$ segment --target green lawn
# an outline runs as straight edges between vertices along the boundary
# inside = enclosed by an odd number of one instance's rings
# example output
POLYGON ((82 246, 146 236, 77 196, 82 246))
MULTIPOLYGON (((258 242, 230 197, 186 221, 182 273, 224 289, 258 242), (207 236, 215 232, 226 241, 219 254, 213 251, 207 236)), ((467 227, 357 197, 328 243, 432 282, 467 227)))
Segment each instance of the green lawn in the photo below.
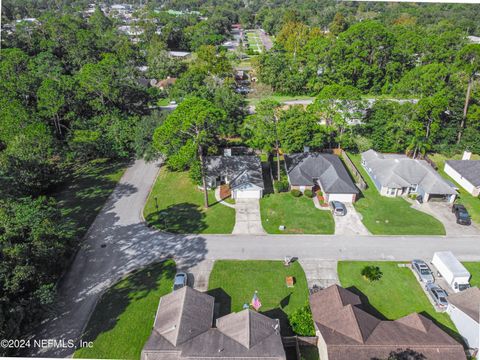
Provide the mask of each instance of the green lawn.
POLYGON ((367 303, 362 299, 367 309, 375 316, 389 320, 394 320, 403 317, 415 311, 432 319, 446 331, 450 334, 458 338, 457 330, 446 313, 437 313, 425 295, 410 269, 397 267, 399 263, 395 262, 370 262, 340 261, 338 264, 338 274, 341 285, 346 288, 353 288, 354 292, 368 299, 367 303), (378 265, 383 273, 383 277, 379 281, 371 282, 365 280, 361 274, 361 270, 367 265, 378 265))
POLYGON ((362 175, 368 186, 367 190, 362 191, 362 196, 354 205, 356 209, 363 217, 363 223, 373 235, 445 235, 445 230, 443 224, 432 216, 414 209, 411 206, 407 201, 400 197, 394 198, 386 197, 380 195, 373 182, 365 170, 361 165, 361 158, 359 154, 349 154, 350 158, 362 175))
POLYGON ((462 264, 466 267, 469 272, 470 272, 471 276, 470 282, 471 286, 475 286, 480 287, 480 262, 463 262, 462 264))
POLYGON ((216 202, 213 190, 209 192, 209 198, 210 206, 207 210, 203 206, 203 193, 191 180, 186 172, 173 172, 166 169, 162 168, 150 194, 144 209, 144 216, 148 224, 162 230, 174 233, 186 233, 190 234, 199 233, 220 233, 224 234, 231 233, 233 229, 235 221, 235 210, 231 208, 216 202), (158 213, 156 207, 156 200, 158 203, 158 213))
POLYGON ((333 234, 335 226, 333 218, 330 211, 316 209, 312 199, 304 196, 297 198, 293 197, 290 193, 273 194, 265 195, 260 201, 262 224, 267 233, 276 234, 333 234), (279 230, 279 225, 285 225, 286 229, 283 231, 279 230))
MULTIPOLYGON (((459 189, 459 195, 456 202, 464 205, 467 209, 473 221, 480 225, 480 198, 473 196, 465 190, 448 175, 444 171, 444 165, 446 160, 460 160, 462 157, 462 155, 456 155, 452 157, 448 158, 439 154, 429 155, 429 156, 436 164, 438 167, 438 171, 443 177, 457 185, 459 189)), ((472 155, 472 160, 480 160, 480 156, 476 155, 472 155)))
POLYGON ((76 167, 71 171, 64 184, 52 195, 59 203, 63 215, 68 219, 75 223, 76 233, 76 237, 81 240, 99 212, 102 208, 123 174, 127 165, 125 162, 121 162, 104 159, 96 159, 76 167))
POLYGON ((93 341, 93 347, 79 349, 74 353, 74 358, 136 359, 140 358, 141 351, 151 332, 160 297, 170 292, 172 288, 175 271, 175 264, 172 259, 165 262, 155 264, 132 274, 109 289, 102 297, 96 307, 82 337, 83 341, 93 341))
POLYGON ((222 260, 215 263, 209 279, 209 293, 214 296, 221 304, 221 315, 241 311, 244 304, 250 304, 255 291, 258 291, 258 296, 262 304, 259 311, 270 317, 281 319, 281 331, 283 335, 291 334, 291 330, 288 324, 288 315, 297 309, 302 307, 308 302, 308 288, 306 278, 303 270, 299 263, 295 262, 286 268, 281 261, 248 261, 222 260), (286 288, 285 281, 285 276, 294 276, 296 282, 294 288, 286 288))

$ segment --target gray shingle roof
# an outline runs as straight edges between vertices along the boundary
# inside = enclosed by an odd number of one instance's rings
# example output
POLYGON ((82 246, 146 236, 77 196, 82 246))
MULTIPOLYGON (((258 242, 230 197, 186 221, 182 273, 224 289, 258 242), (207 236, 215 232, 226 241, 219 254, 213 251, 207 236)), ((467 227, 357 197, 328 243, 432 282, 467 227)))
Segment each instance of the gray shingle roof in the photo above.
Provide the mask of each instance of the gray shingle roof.
POLYGON ((469 316, 477 322, 479 322, 480 314, 480 289, 477 287, 472 287, 461 292, 452 294, 447 297, 448 302, 456 307, 469 316))
POLYGON ((411 159, 405 155, 399 154, 382 154, 373 150, 369 150, 361 154, 367 169, 378 183, 385 187, 396 188, 408 187, 417 184, 427 193, 432 194, 456 194, 456 190, 445 180, 424 160, 411 159))
POLYGON ((387 358, 392 351, 411 349, 424 355, 426 359, 445 360, 465 360, 466 357, 462 346, 437 326, 429 319, 419 314, 414 313, 393 321, 384 321, 376 318, 362 309, 360 298, 351 292, 336 285, 333 285, 310 296, 310 303, 312 311, 312 316, 327 346, 328 355, 330 360, 366 360, 387 358))
POLYGON ((247 309, 237 313, 233 313, 217 319, 217 328, 212 327, 214 300, 212 296, 199 292, 188 287, 185 287, 161 298, 152 333, 142 351, 142 360, 153 360, 176 359, 180 360, 195 359, 214 359, 218 360, 235 358, 236 359, 262 359, 285 360, 285 355, 280 334, 280 329, 276 327, 277 321, 247 309))
POLYGON ((230 185, 232 189, 242 187, 246 185, 253 185, 264 189, 261 161, 256 155, 239 155, 237 156, 209 156, 205 158, 205 168, 207 179, 211 182, 219 176, 226 176, 230 179, 230 185))
POLYGON ((285 162, 290 184, 296 186, 311 186, 315 185, 315 179, 321 183, 323 190, 327 193, 336 193, 357 194, 359 191, 353 182, 350 176, 338 156, 332 154, 316 153, 299 153, 293 154, 285 155, 285 162))
POLYGON ((456 171, 463 177, 469 181, 474 187, 480 186, 480 160, 447 160, 446 163, 456 171))

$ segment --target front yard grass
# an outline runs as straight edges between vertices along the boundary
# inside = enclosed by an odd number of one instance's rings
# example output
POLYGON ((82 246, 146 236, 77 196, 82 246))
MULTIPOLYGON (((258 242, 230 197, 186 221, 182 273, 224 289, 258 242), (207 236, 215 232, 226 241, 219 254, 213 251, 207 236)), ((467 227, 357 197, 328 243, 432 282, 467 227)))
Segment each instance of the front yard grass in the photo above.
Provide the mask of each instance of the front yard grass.
MULTIPOLYGON (((435 154, 429 156, 435 163, 438 167, 438 171, 443 177, 456 185, 458 189, 458 196, 456 202, 464 205, 467 209, 472 219, 475 223, 480 224, 480 198, 473 196, 457 183, 451 177, 445 173, 444 169, 445 161, 450 159, 453 160, 461 160, 462 155, 456 155, 450 158, 448 158, 440 154, 435 154)), ((480 156, 476 155, 472 155, 472 160, 480 160, 480 156)))
POLYGON ((205 209, 203 205, 203 192, 192 182, 187 172, 175 172, 162 168, 150 194, 144 209, 144 216, 148 224, 161 230, 173 233, 185 233, 189 234, 206 233, 217 233, 224 234, 231 233, 233 229, 235 221, 235 210, 231 208, 216 202, 213 190, 209 192, 209 208, 205 209), (158 212, 155 204, 158 203, 158 212))
POLYGON ((480 262, 461 262, 470 273, 471 275, 470 284, 472 287, 475 286, 480 287, 480 262))
POLYGON ((267 233, 274 234, 333 234, 335 227, 333 218, 330 211, 315 209, 312 199, 304 196, 296 198, 289 193, 266 194, 260 201, 260 205, 262 222, 263 227, 267 233), (279 230, 279 225, 285 225, 285 231, 279 230))
POLYGON ((155 264, 134 273, 114 285, 102 296, 93 313, 82 337, 83 341, 93 341, 93 347, 80 349, 75 352, 74 357, 79 358, 104 359, 139 359, 141 351, 151 332, 160 297, 170 292, 172 289, 175 272, 175 264, 172 259, 164 262, 155 264))
POLYGON ((398 262, 372 262, 350 261, 340 261, 338 264, 338 274, 341 285, 345 288, 350 288, 356 293, 360 295, 367 311, 380 318, 388 320, 395 320, 414 312, 420 313, 431 319, 444 330, 455 338, 460 339, 455 326, 446 313, 440 313, 436 312, 424 293, 412 272, 408 267, 398 267, 398 262), (379 266, 383 274, 382 278, 378 281, 369 282, 361 274, 362 269, 368 265, 379 266), (365 297, 369 300, 365 303, 365 297))
POLYGON ((209 279, 209 292, 221 304, 220 311, 221 316, 233 312, 238 312, 242 310, 244 304, 250 304, 255 291, 258 291, 258 296, 262 304, 259 312, 269 317, 280 319, 282 335, 293 334, 288 321, 288 315, 305 305, 308 300, 308 285, 303 269, 299 263, 295 262, 288 267, 284 266, 282 261, 250 261, 222 260, 215 263, 209 279), (286 276, 294 276, 295 284, 293 288, 287 288, 285 281, 286 276))
POLYGON ((401 197, 393 198, 381 196, 375 186, 372 180, 361 165, 361 156, 358 154, 349 154, 350 158, 362 175, 368 185, 367 189, 362 191, 362 195, 354 205, 356 209, 363 217, 362 221, 369 231, 375 235, 445 235, 445 230, 443 224, 432 216, 412 208, 410 204, 401 197))
POLYGON ((127 163, 102 158, 93 160, 76 167, 72 169, 64 184, 57 189, 57 191, 51 194, 57 201, 62 213, 67 220, 72 221, 75 225, 77 239, 82 239, 90 226, 93 222, 125 171, 127 163))

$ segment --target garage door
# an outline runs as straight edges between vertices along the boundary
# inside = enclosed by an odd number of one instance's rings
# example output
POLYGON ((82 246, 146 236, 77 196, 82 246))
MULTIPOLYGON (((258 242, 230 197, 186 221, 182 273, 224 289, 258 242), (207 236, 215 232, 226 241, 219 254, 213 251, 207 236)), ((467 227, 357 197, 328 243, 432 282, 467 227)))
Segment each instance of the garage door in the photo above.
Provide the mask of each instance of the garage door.
POLYGON ((236 194, 235 198, 239 199, 241 198, 260 199, 261 197, 261 190, 235 190, 235 194, 236 194))
POLYGON ((353 200, 353 194, 333 194, 333 193, 328 195, 328 201, 338 201, 346 203, 351 203, 353 200))

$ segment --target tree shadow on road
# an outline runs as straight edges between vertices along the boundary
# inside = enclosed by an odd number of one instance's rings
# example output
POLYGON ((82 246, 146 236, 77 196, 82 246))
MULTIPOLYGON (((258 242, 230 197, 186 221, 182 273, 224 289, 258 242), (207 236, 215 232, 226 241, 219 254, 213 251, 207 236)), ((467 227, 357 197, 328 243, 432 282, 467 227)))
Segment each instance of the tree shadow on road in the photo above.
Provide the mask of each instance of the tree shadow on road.
MULTIPOLYGON (((99 335, 115 328, 121 316, 133 302, 139 301, 149 296, 152 292, 161 296, 165 290, 169 291, 175 274, 175 263, 171 260, 167 260, 162 262, 151 265, 141 270, 134 272, 110 288, 101 298, 94 311, 81 340, 90 341, 95 341, 99 335)), ((140 320, 142 309, 137 308, 139 319, 140 320)), ((129 316, 135 315, 131 308, 129 316)), ((154 300, 158 300, 159 296, 155 296, 154 300)), ((128 338, 118 340, 123 341, 128 340, 128 338)), ((135 322, 135 317, 130 321, 135 322)), ((143 309, 145 312, 149 309, 143 309)))

